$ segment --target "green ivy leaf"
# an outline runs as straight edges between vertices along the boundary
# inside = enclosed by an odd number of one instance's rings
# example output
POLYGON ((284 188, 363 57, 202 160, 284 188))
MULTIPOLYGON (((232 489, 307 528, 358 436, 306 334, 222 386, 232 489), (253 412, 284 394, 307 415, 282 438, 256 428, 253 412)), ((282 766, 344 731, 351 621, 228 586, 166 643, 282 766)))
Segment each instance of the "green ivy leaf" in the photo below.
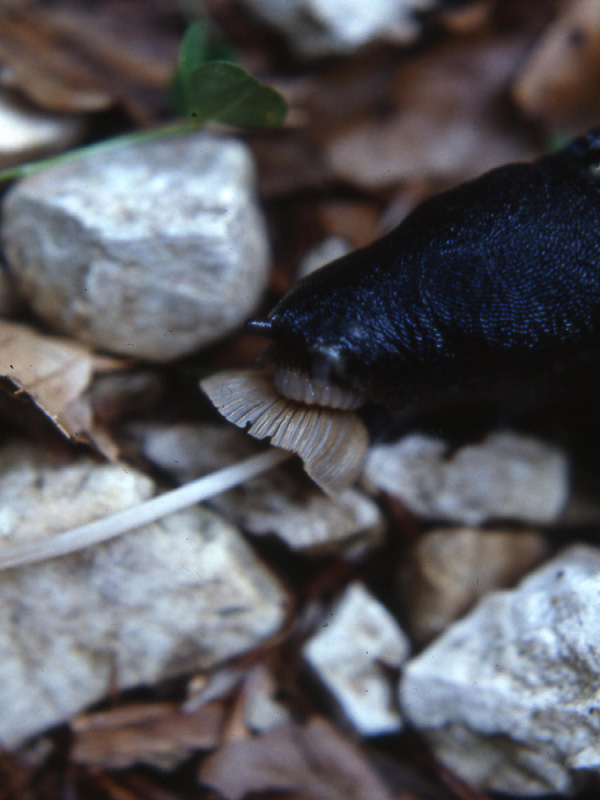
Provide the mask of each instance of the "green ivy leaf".
POLYGON ((202 123, 211 120, 231 125, 246 127, 273 126, 280 124, 287 114, 287 105, 282 95, 270 86, 262 83, 241 67, 226 61, 219 60, 209 62, 195 68, 189 76, 188 87, 188 111, 202 123))

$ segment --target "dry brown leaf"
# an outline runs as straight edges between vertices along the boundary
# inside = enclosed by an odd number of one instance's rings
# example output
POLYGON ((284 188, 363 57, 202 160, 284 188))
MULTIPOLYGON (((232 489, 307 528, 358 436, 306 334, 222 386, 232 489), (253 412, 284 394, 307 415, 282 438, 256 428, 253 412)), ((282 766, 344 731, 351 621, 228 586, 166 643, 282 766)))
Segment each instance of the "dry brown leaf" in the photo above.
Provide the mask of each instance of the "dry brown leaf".
POLYGON ((246 370, 220 373, 202 381, 200 385, 211 401, 227 420, 259 439, 270 438, 272 445, 299 455, 309 476, 328 494, 336 494, 354 483, 360 473, 368 444, 368 433, 361 419, 355 413, 301 404, 283 397, 275 390, 271 373, 246 370))
POLYGON ((41 5, 20 9, 0 9, 0 48, 1 82, 6 86, 17 88, 36 104, 55 111, 82 112, 101 111, 121 101, 138 119, 150 116, 154 106, 166 107, 166 89, 175 64, 178 41, 175 34, 152 18, 152 8, 126 1, 117 8, 106 6, 77 8, 73 4, 51 8, 41 5), (159 98, 150 96, 158 90, 159 98))
MULTIPOLYGON (((506 162, 530 158, 534 153, 510 119, 504 117, 505 94, 532 40, 533 31, 520 29, 513 33, 500 36, 496 31, 485 31, 450 39, 414 58, 409 59, 400 66, 388 66, 387 74, 382 74, 382 64, 366 65, 386 88, 384 94, 379 87, 369 101, 345 114, 339 112, 334 119, 325 112, 322 122, 316 120, 314 129, 323 148, 323 155, 336 175, 367 190, 378 190, 406 181, 421 181, 428 179, 451 182, 468 178, 506 162)), ((349 76, 341 70, 329 75, 319 86, 326 97, 338 95, 345 96, 351 86, 349 76)), ((369 87, 368 74, 357 79, 369 87)))
POLYGON ((88 348, 73 341, 41 334, 25 325, 0 319, 0 376, 8 379, 17 389, 17 393, 25 392, 34 403, 59 429, 64 435, 93 441, 108 457, 115 457, 114 448, 107 438, 98 431, 93 431, 93 421, 89 405, 83 394, 91 382, 94 366, 94 357, 88 348))
POLYGON ((167 763, 184 758, 193 750, 211 750, 218 746, 225 717, 225 706, 221 703, 212 703, 190 713, 184 713, 173 703, 147 703, 127 706, 104 712, 81 716, 72 722, 74 737, 71 757, 76 763, 100 765, 112 768, 121 768, 137 763, 167 763))
POLYGON ((12 15, 0 17, 0 63, 3 67, 2 74, 2 85, 21 89, 27 97, 42 107, 58 111, 96 111, 106 109, 112 102, 110 94, 85 66, 75 63, 72 55, 56 44, 54 30, 38 17, 36 26, 28 16, 12 15))
POLYGON ((392 800, 393 796, 373 769, 359 748, 341 735, 330 723, 320 718, 315 718, 306 725, 292 724, 280 727, 256 738, 233 742, 223 747, 204 762, 199 773, 200 781, 219 791, 228 800, 240 800, 251 793, 270 790, 294 793, 312 800, 392 800))
POLYGON ((551 126, 581 129, 597 124, 600 111, 600 3, 596 0, 577 0, 566 4, 564 11, 543 35, 513 89, 513 97, 524 112, 551 126))

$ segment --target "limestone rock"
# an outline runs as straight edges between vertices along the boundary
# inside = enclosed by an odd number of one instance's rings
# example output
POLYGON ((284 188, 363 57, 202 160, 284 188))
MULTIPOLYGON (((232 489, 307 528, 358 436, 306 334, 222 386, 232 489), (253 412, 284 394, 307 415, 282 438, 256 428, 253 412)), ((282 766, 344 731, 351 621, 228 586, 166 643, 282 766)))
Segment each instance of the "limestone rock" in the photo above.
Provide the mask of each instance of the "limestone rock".
POLYGON ((59 465, 52 462, 43 451, 25 440, 15 440, 0 448, 0 551, 22 541, 34 541, 132 506, 151 497, 156 489, 152 479, 126 464, 99 463, 91 458, 82 458, 70 464, 59 465))
POLYGON ((348 587, 327 621, 304 647, 303 656, 349 722, 359 734, 366 736, 389 734, 402 729, 402 721, 395 701, 392 681, 381 665, 397 670, 408 657, 410 647, 407 638, 387 609, 360 584, 356 583, 348 587))
POLYGON ((425 643, 438 635, 453 621, 463 614, 488 592, 511 584, 542 560, 548 551, 546 540, 539 532, 524 530, 482 530, 462 527, 453 529, 442 528, 430 531, 419 538, 412 550, 409 559, 401 565, 399 575, 399 591, 409 631, 418 642, 425 643))
POLYGON ((417 38, 420 26, 415 12, 434 6, 433 0, 376 0, 366 3, 361 0, 288 0, 284 3, 279 0, 244 0, 245 4, 272 25, 282 31, 299 54, 308 58, 352 52, 372 40, 381 39, 408 44, 417 38))
POLYGON ((111 352, 158 362, 171 360, 212 342, 238 327, 255 309, 268 280, 268 249, 263 219, 255 203, 253 163, 248 148, 237 140, 199 133, 158 142, 127 146, 57 166, 22 181, 9 192, 4 203, 4 245, 8 263, 22 294, 29 300, 34 311, 55 329, 111 352))
POLYGON ((395 444, 374 446, 368 454, 363 475, 367 483, 398 498, 415 514, 425 519, 450 521, 458 524, 477 525, 491 519, 517 520, 527 523, 547 524, 556 520, 566 504, 569 488, 567 457, 560 449, 531 437, 511 432, 500 432, 489 435, 482 443, 465 446, 448 458, 448 447, 443 440, 419 434, 409 435, 395 444))
POLYGON ((22 310, 23 304, 15 285, 14 281, 10 275, 0 253, 0 317, 8 317, 16 314, 22 310))
MULTIPOLYGON (((0 745, 11 748, 50 726, 64 722, 85 707, 102 699, 112 690, 154 683, 190 671, 209 668, 251 649, 277 632, 284 620, 285 597, 280 584, 258 560, 234 526, 198 506, 92 548, 48 561, 5 571, 0 580, 0 745)), ((77 485, 72 468, 31 463, 24 448, 20 458, 28 461, 27 471, 4 458, 0 481, 0 505, 4 512, 20 493, 29 494, 38 501, 29 514, 18 508, 10 524, 12 535, 31 534, 32 527, 57 526, 58 511, 51 509, 53 492, 65 492, 53 501, 57 509, 60 501, 66 517, 74 507, 76 517, 108 503, 109 492, 103 490, 102 465, 94 465, 100 474, 89 468, 77 485), (18 516, 23 526, 15 531, 18 516)), ((142 481, 128 493, 143 495, 149 487, 142 481)), ((8 522, 4 513, 3 534, 8 522)), ((121 468, 123 483, 128 480, 121 468)))
POLYGON ((245 689, 244 722, 252 731, 262 733, 285 724, 292 722, 292 715, 288 708, 276 699, 279 687, 273 674, 265 664, 258 664, 251 672, 246 681, 245 689))
POLYGON ((303 278, 314 271, 336 259, 348 254, 352 249, 346 239, 341 236, 330 235, 324 239, 308 252, 304 256, 299 266, 297 277, 299 279, 303 278))
POLYGON ((600 775, 600 625, 600 549, 580 544, 567 549, 526 578, 518 588, 489 594, 467 617, 451 626, 446 632, 406 666, 399 690, 403 713, 431 745, 437 757, 468 782, 485 790, 525 797, 572 793, 591 777, 600 775))

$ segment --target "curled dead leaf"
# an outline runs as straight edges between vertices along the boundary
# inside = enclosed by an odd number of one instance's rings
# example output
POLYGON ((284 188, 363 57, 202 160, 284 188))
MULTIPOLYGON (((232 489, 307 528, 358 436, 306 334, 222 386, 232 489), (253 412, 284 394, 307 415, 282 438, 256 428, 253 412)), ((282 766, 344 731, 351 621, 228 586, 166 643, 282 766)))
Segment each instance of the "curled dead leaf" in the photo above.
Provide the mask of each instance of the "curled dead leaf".
POLYGON ((3 16, 0 38, 0 61, 5 67, 3 85, 22 88, 29 98, 43 107, 61 111, 97 111, 107 108, 111 103, 110 94, 93 75, 89 70, 80 65, 75 67, 74 58, 55 45, 53 31, 38 19, 38 25, 34 26, 28 17, 3 16))
POLYGON ((0 376, 8 379, 17 390, 16 394, 25 393, 65 436, 72 438, 82 438, 95 444, 107 457, 115 458, 116 452, 108 437, 94 430, 92 415, 88 402, 83 396, 91 381, 96 363, 93 355, 88 348, 70 340, 41 334, 28 326, 0 319, 0 376))
POLYGON ((265 371, 227 371, 201 381, 201 387, 215 406, 226 419, 259 439, 270 438, 272 445, 299 455, 309 476, 328 494, 336 494, 354 483, 360 473, 368 444, 368 433, 360 417, 356 413, 300 404, 282 397, 275 388, 271 374, 265 371))

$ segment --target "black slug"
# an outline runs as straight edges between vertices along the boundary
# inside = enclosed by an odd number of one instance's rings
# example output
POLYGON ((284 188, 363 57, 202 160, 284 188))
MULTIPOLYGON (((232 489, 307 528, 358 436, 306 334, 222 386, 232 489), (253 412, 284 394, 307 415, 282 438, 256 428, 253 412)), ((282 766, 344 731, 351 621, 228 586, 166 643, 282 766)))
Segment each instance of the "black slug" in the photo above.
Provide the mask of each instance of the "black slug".
POLYGON ((594 374, 600 363, 600 127, 555 153, 529 163, 505 165, 422 203, 396 229, 378 241, 329 264, 299 282, 276 306, 265 321, 250 321, 249 327, 273 340, 268 355, 277 365, 276 386, 283 396, 306 403, 345 409, 370 401, 394 408, 427 407, 458 400, 465 394, 494 401, 526 403, 533 386, 539 395, 566 389, 582 367, 594 374))

